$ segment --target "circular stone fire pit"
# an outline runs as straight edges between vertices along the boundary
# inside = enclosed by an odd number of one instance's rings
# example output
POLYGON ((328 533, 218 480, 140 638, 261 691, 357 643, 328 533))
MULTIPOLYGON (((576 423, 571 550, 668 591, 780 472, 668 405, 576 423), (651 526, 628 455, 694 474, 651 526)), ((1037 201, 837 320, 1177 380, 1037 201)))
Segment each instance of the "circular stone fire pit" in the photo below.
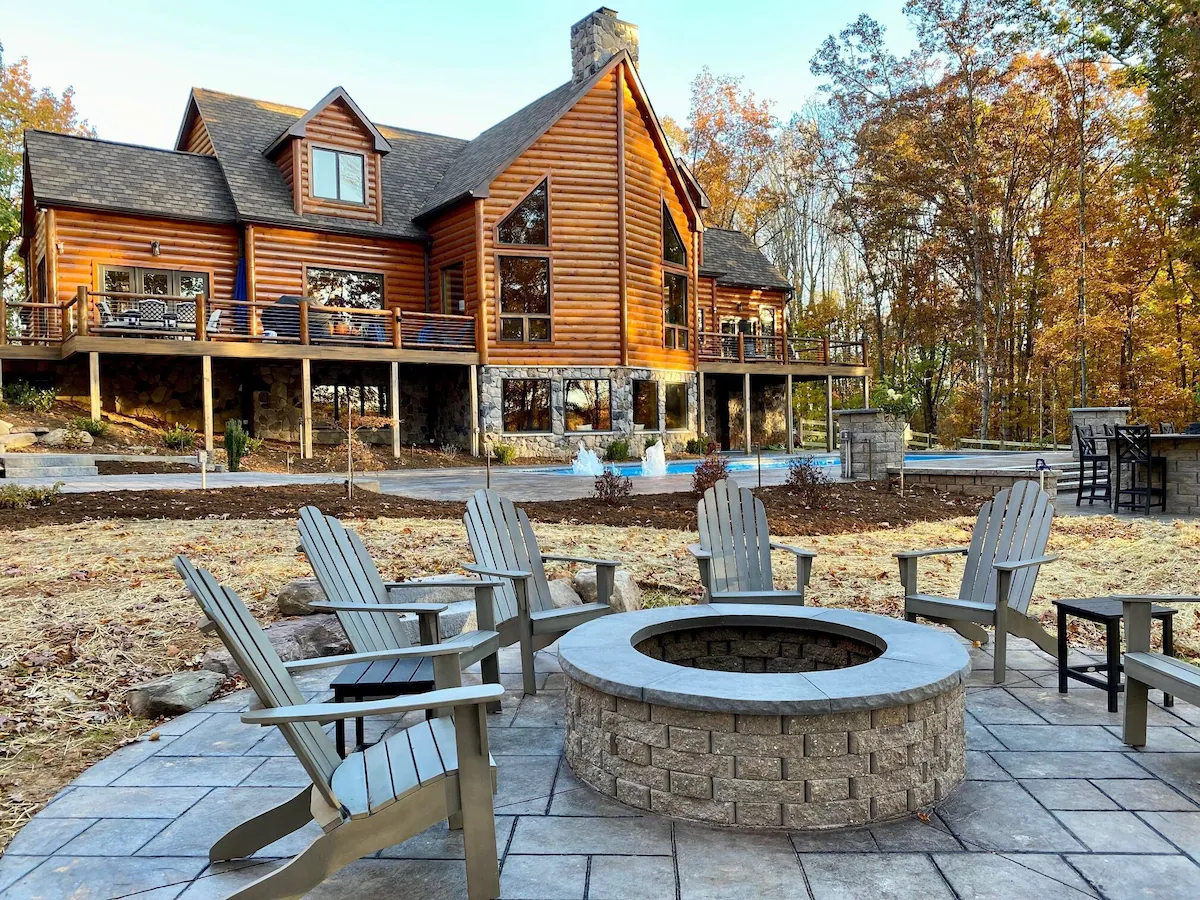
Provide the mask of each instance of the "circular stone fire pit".
POLYGON ((598 791, 633 807, 691 821, 759 828, 814 829, 863 824, 903 816, 941 801, 963 780, 965 767, 964 684, 971 668, 967 652, 955 639, 925 626, 849 610, 755 605, 698 605, 610 615, 571 630, 559 643, 561 664, 567 676, 566 756, 576 775, 598 791))

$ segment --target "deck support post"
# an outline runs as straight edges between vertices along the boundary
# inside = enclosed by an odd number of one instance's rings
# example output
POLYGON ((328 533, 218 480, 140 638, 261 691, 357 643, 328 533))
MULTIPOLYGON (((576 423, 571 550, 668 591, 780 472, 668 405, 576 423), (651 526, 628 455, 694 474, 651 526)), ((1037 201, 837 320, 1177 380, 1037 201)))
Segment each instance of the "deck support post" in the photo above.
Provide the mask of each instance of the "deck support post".
POLYGON ((478 457, 480 453, 479 391, 479 367, 471 364, 468 368, 469 394, 469 444, 470 452, 473 457, 478 457))
POLYGON ((99 422, 101 415, 100 365, 100 353, 92 351, 88 353, 89 371, 89 393, 90 401, 89 410, 90 418, 99 422))
POLYGON ((705 396, 705 377, 703 372, 697 372, 697 378, 698 382, 697 391, 698 404, 697 405, 697 438, 702 440, 706 437, 705 396))
POLYGON ((834 418, 833 415, 833 375, 827 375, 825 379, 825 413, 826 435, 826 448, 827 452, 832 452, 835 448, 834 418))
POLYGON ((402 452, 400 408, 400 384, 399 361, 391 361, 390 366, 390 405, 392 436, 392 452, 394 458, 400 458, 402 452))
POLYGON ((214 423, 213 398, 212 357, 205 355, 201 357, 202 366, 201 383, 203 417, 204 445, 205 451, 211 454, 214 449, 214 423))
POLYGON ((789 455, 795 453, 794 426, 793 378, 790 372, 785 375, 785 413, 787 433, 786 450, 789 455))
POLYGON ((301 390, 302 410, 301 433, 301 458, 306 459, 312 458, 313 450, 312 428, 313 424, 311 374, 311 361, 305 357, 301 362, 301 390))
MULTIPOLYGON (((746 372, 743 376, 743 411, 744 451, 746 455, 751 455, 751 388, 750 373, 746 372)), ((743 337, 739 334, 739 338, 743 337)))
POLYGON ((864 408, 870 406, 870 376, 868 374, 863 376, 863 395, 864 393, 863 404, 864 408))

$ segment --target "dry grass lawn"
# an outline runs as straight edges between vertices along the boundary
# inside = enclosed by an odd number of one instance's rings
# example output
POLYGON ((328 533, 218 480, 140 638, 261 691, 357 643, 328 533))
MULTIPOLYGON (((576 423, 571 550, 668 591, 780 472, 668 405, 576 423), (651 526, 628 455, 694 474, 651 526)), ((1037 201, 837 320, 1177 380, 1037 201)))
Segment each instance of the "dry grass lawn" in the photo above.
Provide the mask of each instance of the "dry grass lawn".
MULTIPOLYGON (((297 550, 294 521, 107 521, 35 528, 7 534, 0 550, 0 827, 0 847, 61 787, 92 763, 155 724, 130 717, 122 699, 128 686, 194 664, 210 642, 196 630, 197 611, 172 569, 173 555, 183 552, 237 589, 262 621, 274 618, 274 591, 290 579, 311 574, 297 550)), ((1050 546, 1063 560, 1042 570, 1035 609, 1052 628, 1049 599, 1124 591, 1200 593, 1200 529, 1196 525, 1090 517, 1058 519, 1050 546)), ((899 588, 893 550, 964 543, 971 521, 964 519, 819 538, 804 542, 819 551, 810 596, 813 603, 896 615, 899 607, 899 588)), ((695 567, 684 546, 695 537, 689 533, 633 527, 538 525, 545 548, 624 560, 654 604, 686 602, 698 592, 695 567)), ((453 571, 468 553, 458 522, 379 519, 356 523, 386 576, 399 578, 453 571)), ((922 560, 921 588, 933 593, 956 589, 962 563, 957 557, 922 560)), ((1200 658, 1200 629, 1195 608, 1184 608, 1176 623, 1177 646, 1182 654, 1200 658)), ((1081 630, 1072 640, 1094 643, 1097 635, 1081 630)), ((791 575, 781 558, 779 577, 791 575)))

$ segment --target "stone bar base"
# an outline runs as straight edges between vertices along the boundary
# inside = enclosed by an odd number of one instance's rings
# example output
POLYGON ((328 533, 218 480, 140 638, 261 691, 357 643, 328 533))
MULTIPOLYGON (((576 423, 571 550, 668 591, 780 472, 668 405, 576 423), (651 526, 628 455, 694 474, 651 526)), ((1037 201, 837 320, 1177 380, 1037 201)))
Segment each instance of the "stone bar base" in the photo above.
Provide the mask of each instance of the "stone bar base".
MULTIPOLYGON (((1016 481, 1027 480, 1037 482, 1043 474, 1031 469, 1016 470, 1008 469, 920 469, 904 468, 905 487, 928 487, 943 493, 964 495, 982 498, 991 498, 1002 489, 1011 487, 1016 481)), ((1057 472, 1045 471, 1044 476, 1044 489, 1053 497, 1057 490, 1057 472)), ((897 467, 889 472, 891 478, 898 481, 900 471, 897 467)))
POLYGON ((1073 459, 1078 460, 1079 450, 1075 430, 1076 426, 1092 426, 1097 434, 1103 434, 1103 425, 1127 425, 1130 407, 1086 407, 1086 408, 1070 408, 1070 441, 1073 459))
POLYGON ((898 706, 814 715, 748 715, 690 710, 618 698, 568 678, 565 755, 576 776, 601 793, 634 808, 693 822, 761 829, 821 829, 865 824, 905 816, 940 802, 965 778, 964 688, 961 684, 925 700, 898 706))
POLYGON ((842 476, 855 481, 875 481, 884 479, 890 469, 899 467, 903 464, 906 446, 907 423, 891 416, 876 408, 837 410, 842 476))

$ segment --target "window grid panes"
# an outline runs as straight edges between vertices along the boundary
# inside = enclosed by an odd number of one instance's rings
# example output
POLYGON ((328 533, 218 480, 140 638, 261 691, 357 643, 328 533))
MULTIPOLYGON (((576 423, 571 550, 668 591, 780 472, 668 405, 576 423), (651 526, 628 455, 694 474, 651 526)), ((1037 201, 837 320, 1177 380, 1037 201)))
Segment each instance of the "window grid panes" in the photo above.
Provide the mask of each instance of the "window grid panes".
POLYGON ((611 431, 611 385, 607 379, 567 380, 565 384, 565 394, 564 413, 566 430, 570 432, 589 431, 611 431))
POLYGON ((459 263, 442 268, 441 276, 441 310, 443 314, 463 314, 465 309, 464 271, 463 264, 459 263))
POLYGON ((664 347, 685 350, 689 347, 687 303, 687 276, 672 272, 664 272, 664 347))
POLYGON ((501 244, 541 246, 548 246, 548 191, 547 182, 543 181, 520 202, 500 223, 497 228, 497 241, 501 244))
POLYGON ((102 293, 130 293, 193 298, 199 294, 209 295, 209 277, 207 273, 186 271, 122 266, 118 267, 103 267, 101 274, 102 293))
POLYGON ((503 431, 507 433, 547 433, 551 431, 551 383, 549 379, 503 379, 502 384, 502 401, 503 431))
POLYGON ((659 430, 658 393, 658 383, 650 380, 633 380, 633 420, 635 428, 639 427, 644 430, 655 431, 659 430))
POLYGON ((680 430, 687 429, 688 425, 687 402, 688 392, 686 383, 668 383, 665 387, 665 427, 669 430, 680 430))
POLYGON ((365 203, 365 158, 360 154, 337 151, 313 147, 312 152, 312 195, 317 198, 335 200, 348 203, 361 204, 365 203))
POLYGON ((506 341, 549 341, 551 336, 550 319, 550 258, 537 256, 500 256, 498 262, 500 319, 500 337, 506 341))

